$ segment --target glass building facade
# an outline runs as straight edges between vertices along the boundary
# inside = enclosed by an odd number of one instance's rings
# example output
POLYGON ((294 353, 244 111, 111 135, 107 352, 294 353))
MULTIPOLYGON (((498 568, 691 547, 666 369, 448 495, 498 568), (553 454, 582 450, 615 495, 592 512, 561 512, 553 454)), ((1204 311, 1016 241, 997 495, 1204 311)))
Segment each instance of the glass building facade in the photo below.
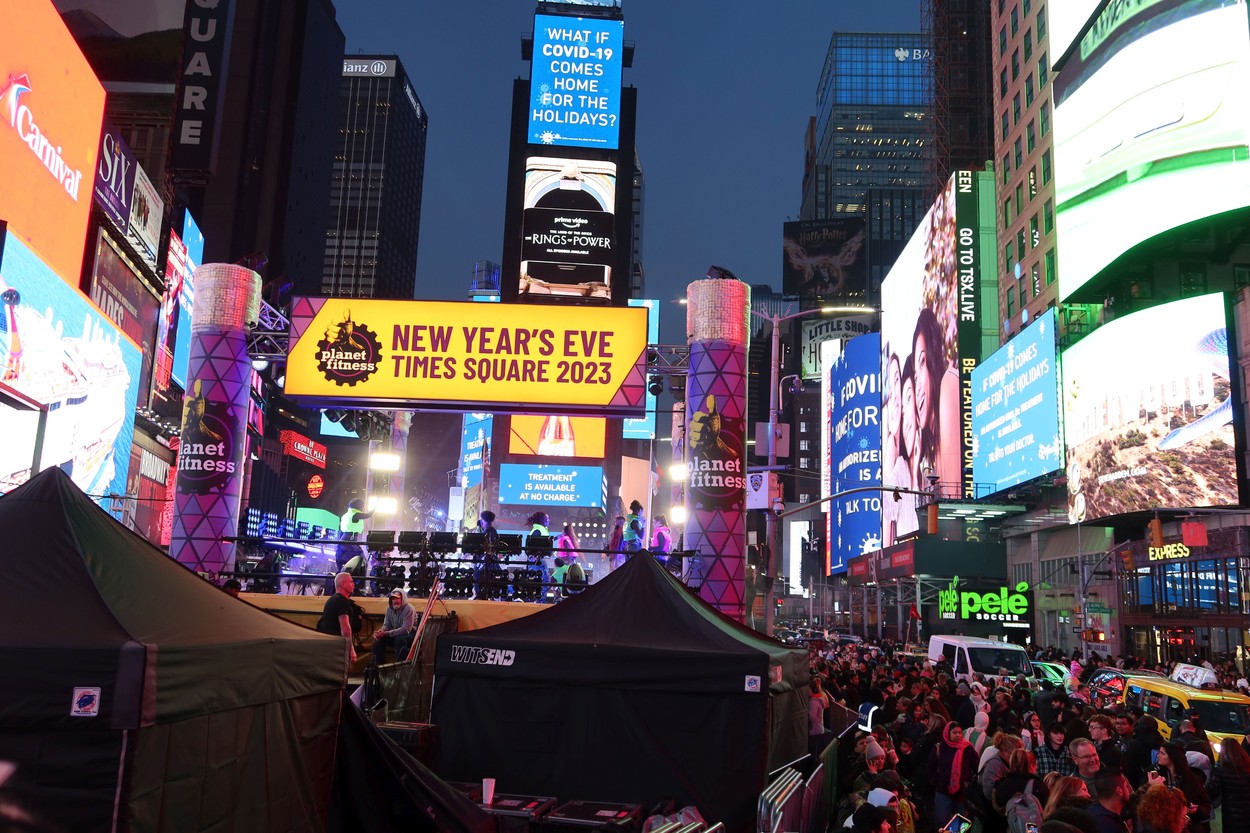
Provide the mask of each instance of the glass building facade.
POLYGON ((801 219, 812 220, 862 216, 868 212, 868 191, 872 189, 923 191, 929 152, 927 137, 932 110, 929 74, 933 71, 929 38, 913 33, 833 33, 817 90, 817 112, 804 184, 801 219))

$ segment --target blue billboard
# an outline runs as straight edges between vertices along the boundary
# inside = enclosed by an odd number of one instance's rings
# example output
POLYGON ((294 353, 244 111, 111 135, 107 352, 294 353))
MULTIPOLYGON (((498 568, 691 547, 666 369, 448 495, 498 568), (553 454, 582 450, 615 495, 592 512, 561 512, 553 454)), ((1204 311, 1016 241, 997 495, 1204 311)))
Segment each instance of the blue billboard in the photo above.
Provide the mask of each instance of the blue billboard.
MULTIPOLYGON (((623 438, 630 439, 653 440, 655 436, 657 397, 648 390, 645 396, 646 417, 638 418, 627 418, 623 420, 623 438)), ((645 307, 648 311, 648 344, 657 344, 659 337, 659 301, 652 299, 632 299, 628 301, 629 306, 645 307)))
POLYGON ((618 145, 624 21, 544 15, 535 15, 530 91, 529 142, 535 144, 617 149, 618 145))
POLYGON ((604 470, 600 467, 576 466, 502 464, 499 468, 499 500, 500 504, 529 505, 548 507, 602 507, 604 503, 604 470))
POLYGON ((459 464, 459 473, 461 480, 461 485, 467 488, 482 484, 484 466, 489 464, 490 443, 493 425, 493 415, 484 413, 464 413, 462 421, 462 437, 459 464))
POLYGON ((178 297, 178 316, 174 346, 171 376, 177 384, 185 389, 186 385, 185 380, 188 366, 191 340, 191 322, 194 305, 194 272, 203 261, 204 237, 189 211, 186 211, 181 236, 183 244, 186 248, 186 266, 178 297))
POLYGON ((997 492, 1063 468, 1063 450, 1060 434, 1058 379, 1056 356, 1056 313, 1051 308, 1008 343, 986 359, 972 371, 972 392, 973 478, 980 492, 997 492))
POLYGON ((57 466, 64 470, 82 490, 119 518, 121 504, 103 498, 125 496, 142 360, 142 350, 109 321, 83 294, 68 285, 13 234, 5 236, 0 284, 5 303, 0 315, 0 377, 13 389, 47 406, 49 410, 40 464, 42 468, 57 466))
MULTIPOLYGON (((880 361, 881 339, 879 333, 871 333, 848 340, 829 368, 831 417, 829 446, 830 462, 830 488, 832 494, 882 483, 882 457, 880 361)), ((880 549, 882 522, 882 501, 880 492, 862 492, 829 501, 828 573, 832 575, 846 572, 849 558, 880 549)))

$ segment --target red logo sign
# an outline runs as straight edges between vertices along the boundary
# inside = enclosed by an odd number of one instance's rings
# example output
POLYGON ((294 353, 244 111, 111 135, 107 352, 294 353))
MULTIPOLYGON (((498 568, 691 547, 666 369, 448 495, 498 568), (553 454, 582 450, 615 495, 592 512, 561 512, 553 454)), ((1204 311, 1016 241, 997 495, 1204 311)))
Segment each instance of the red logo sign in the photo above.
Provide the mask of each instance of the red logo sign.
POLYGON ((286 454, 321 468, 325 469, 327 458, 327 447, 291 430, 281 430, 279 436, 286 454))
POLYGON ((310 497, 314 499, 319 498, 323 491, 325 484, 323 478, 319 475, 313 475, 308 482, 307 487, 307 491, 310 497))

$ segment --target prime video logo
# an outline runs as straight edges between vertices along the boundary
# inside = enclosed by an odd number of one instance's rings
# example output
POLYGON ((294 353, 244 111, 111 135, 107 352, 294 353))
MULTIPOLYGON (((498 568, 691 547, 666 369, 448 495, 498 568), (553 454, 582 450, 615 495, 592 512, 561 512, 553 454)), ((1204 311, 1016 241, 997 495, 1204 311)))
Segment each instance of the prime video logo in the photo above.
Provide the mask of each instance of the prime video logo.
POLYGON ((500 649, 491 649, 467 646, 452 646, 450 661, 458 663, 508 666, 512 666, 515 660, 515 651, 500 649))

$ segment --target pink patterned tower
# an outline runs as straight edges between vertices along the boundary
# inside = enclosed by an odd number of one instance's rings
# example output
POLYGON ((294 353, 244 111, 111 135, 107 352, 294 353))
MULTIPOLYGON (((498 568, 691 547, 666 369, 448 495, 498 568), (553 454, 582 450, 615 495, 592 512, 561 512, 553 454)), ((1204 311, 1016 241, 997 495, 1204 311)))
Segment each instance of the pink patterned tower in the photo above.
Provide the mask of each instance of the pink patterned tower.
POLYGON ((234 569, 234 543, 223 539, 237 535, 244 473, 251 365, 247 352, 247 324, 258 319, 261 281, 258 273, 240 266, 224 264, 204 264, 195 271, 196 299, 192 321, 192 343, 189 359, 175 491, 175 509, 169 555, 193 570, 211 575, 234 569))
POLYGON ((745 621, 745 501, 746 479, 745 428, 750 296, 749 286, 733 278, 696 280, 687 287, 687 328, 690 350, 686 396, 686 458, 688 473, 685 501, 687 512, 685 547, 699 552, 703 562, 703 580, 699 595, 732 619, 745 621))

